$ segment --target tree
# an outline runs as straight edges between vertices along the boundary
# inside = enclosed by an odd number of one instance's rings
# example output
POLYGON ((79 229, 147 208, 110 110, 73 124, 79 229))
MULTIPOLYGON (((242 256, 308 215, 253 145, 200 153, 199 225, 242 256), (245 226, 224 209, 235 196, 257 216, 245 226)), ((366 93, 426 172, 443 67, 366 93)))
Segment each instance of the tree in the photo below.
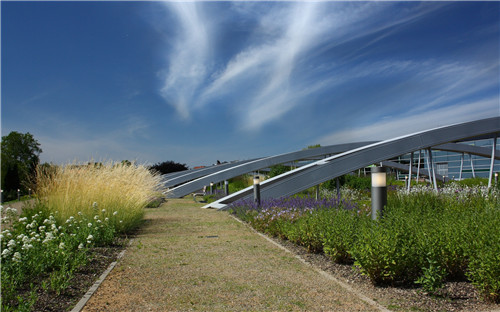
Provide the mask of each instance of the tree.
POLYGON ((181 171, 188 170, 188 168, 186 164, 174 163, 176 162, 170 161, 166 161, 164 162, 158 163, 150 167, 150 170, 158 172, 162 174, 164 174, 181 171))
POLYGON ((7 200, 12 199, 18 188, 19 188, 25 193, 36 172, 36 168, 39 163, 39 156, 42 151, 38 142, 29 132, 25 134, 13 131, 6 136, 2 136, 1 147, 1 183, 7 200))

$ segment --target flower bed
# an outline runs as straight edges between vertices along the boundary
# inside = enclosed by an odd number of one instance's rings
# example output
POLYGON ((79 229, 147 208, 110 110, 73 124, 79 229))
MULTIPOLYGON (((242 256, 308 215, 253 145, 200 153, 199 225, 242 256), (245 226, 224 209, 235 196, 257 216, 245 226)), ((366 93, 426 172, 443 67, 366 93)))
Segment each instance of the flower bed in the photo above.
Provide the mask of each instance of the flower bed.
POLYGON ((323 252, 336 262, 343 263, 353 263, 376 284, 403 285, 419 285, 431 293, 439 289, 447 279, 469 279, 487 300, 498 302, 500 298, 500 204, 497 190, 490 191, 480 187, 465 187, 458 185, 451 185, 437 194, 425 187, 414 188, 410 193, 403 191, 391 192, 383 217, 378 221, 372 221, 364 210, 354 204, 333 200, 326 200, 316 203, 311 199, 301 199, 297 198, 266 201, 259 208, 247 201, 234 204, 232 209, 241 219, 245 220, 258 230, 283 238, 304 246, 314 252, 323 252))
POLYGON ((29 311, 37 299, 37 292, 40 288, 44 291, 59 294, 64 293, 70 283, 75 271, 88 263, 92 256, 89 252, 92 248, 112 244, 120 233, 128 232, 139 225, 148 199, 154 194, 158 179, 141 166, 127 166, 110 164, 96 166, 92 165, 57 167, 51 168, 49 172, 38 171, 38 200, 29 207, 25 207, 19 217, 15 209, 2 207, 2 223, 9 227, 1 232, 1 246, 2 268, 1 275, 2 287, 2 311, 29 311))

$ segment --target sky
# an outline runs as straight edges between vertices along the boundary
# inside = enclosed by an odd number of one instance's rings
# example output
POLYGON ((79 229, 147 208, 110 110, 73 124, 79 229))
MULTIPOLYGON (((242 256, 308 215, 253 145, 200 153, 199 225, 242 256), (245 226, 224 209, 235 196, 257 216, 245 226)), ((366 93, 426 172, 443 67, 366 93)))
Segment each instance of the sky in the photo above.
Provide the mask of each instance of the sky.
POLYGON ((159 2, 112 1, 108 2, 19 2, 1 1, 1 123, 2 137, 13 131, 30 132, 42 146, 41 161, 62 164, 95 160, 133 160, 144 165, 172 160, 189 166, 210 165, 218 161, 242 160, 296 151, 315 144, 327 145, 372 140, 381 140, 441 126, 500 115, 500 2, 415 2, 411 1, 365 2, 320 1, 316 2, 159 2))

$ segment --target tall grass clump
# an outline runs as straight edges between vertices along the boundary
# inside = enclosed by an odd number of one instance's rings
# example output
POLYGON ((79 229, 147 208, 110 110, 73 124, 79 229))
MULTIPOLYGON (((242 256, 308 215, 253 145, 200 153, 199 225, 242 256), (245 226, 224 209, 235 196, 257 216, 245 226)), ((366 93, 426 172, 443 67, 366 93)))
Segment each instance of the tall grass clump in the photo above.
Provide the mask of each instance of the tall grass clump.
POLYGON ((157 187, 159 183, 159 176, 153 174, 144 166, 109 162, 105 163, 93 163, 81 165, 73 164, 47 169, 39 167, 37 171, 37 195, 42 204, 51 212, 55 213, 56 219, 61 223, 70 217, 79 215, 90 219, 98 212, 105 218, 113 219, 118 223, 111 225, 119 232, 126 232, 139 225, 144 215, 144 208, 157 191, 157 187))

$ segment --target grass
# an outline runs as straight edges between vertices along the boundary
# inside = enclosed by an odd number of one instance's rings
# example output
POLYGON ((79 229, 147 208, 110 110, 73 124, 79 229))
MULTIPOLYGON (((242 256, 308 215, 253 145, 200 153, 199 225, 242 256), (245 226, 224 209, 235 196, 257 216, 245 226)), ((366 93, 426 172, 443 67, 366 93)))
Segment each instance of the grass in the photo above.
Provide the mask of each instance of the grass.
POLYGON ((71 216, 81 215, 88 218, 93 217, 97 211, 101 211, 105 217, 110 217, 117 211, 120 224, 113 224, 118 232, 123 232, 138 226, 142 219, 144 210, 150 199, 155 196, 157 186, 159 182, 159 176, 152 175, 150 171, 144 166, 127 165, 109 162, 102 164, 70 165, 47 168, 39 167, 37 171, 37 194, 44 206, 51 212, 57 212, 56 218, 59 222, 63 222, 71 216))
POLYGON ((330 281, 320 276, 311 268, 304 265, 290 254, 279 249, 227 214, 211 210, 200 209, 201 205, 192 203, 190 199, 170 200, 159 208, 148 209, 145 224, 122 260, 87 305, 84 311, 159 310, 183 311, 190 310, 215 311, 316 311, 323 310, 354 311, 367 311, 372 309, 354 296, 330 281))

